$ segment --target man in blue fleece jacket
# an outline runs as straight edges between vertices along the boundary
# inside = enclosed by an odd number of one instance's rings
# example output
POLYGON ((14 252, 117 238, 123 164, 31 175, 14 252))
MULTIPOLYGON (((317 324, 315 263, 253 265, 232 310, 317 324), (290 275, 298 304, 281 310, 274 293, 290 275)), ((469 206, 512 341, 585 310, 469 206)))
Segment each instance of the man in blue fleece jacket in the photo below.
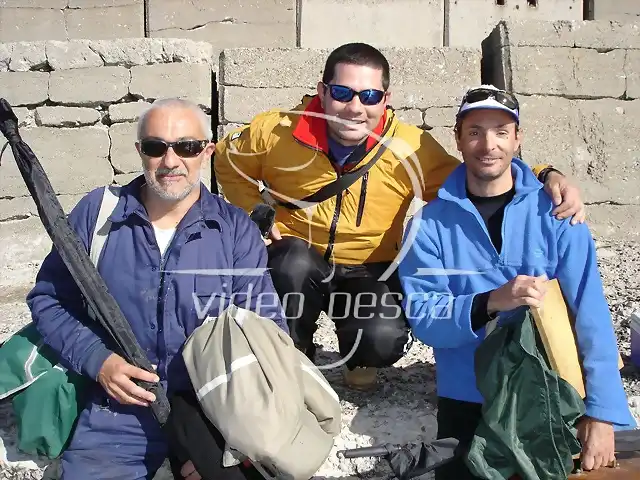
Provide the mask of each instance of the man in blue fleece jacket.
MULTIPOLYGON (((405 294, 403 306, 415 337, 433 347, 436 361, 438 401, 438 438, 453 437, 469 443, 480 418, 483 398, 477 389, 474 371, 474 352, 486 334, 487 324, 492 320, 503 321, 513 309, 523 306, 541 306, 548 279, 557 278, 576 319, 577 338, 586 376, 586 415, 577 428, 583 447, 582 466, 589 471, 607 465, 614 457, 614 428, 636 427, 630 413, 617 364, 617 343, 597 264, 594 241, 586 224, 571 225, 569 219, 559 220, 552 215, 553 204, 542 185, 522 161, 514 156, 520 146, 519 107, 516 97, 491 86, 484 86, 467 91, 458 112, 455 133, 458 147, 465 161, 450 176, 439 191, 437 198, 426 206, 408 223, 404 241, 412 245, 398 267, 405 294)), ((461 460, 441 469, 436 475, 437 480, 474 478, 461 460)))

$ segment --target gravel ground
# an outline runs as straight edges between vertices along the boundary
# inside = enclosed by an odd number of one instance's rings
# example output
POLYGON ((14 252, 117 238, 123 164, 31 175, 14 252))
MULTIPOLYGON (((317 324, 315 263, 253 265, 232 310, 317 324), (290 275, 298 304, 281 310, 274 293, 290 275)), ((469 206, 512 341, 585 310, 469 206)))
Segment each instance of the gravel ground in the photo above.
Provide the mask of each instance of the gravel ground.
MULTIPOLYGON (((435 437, 434 380, 433 356, 430 348, 416 342, 404 358, 393 367, 381 371, 379 390, 368 394, 356 393, 342 387, 340 370, 323 371, 342 399, 343 421, 342 430, 328 459, 318 472, 316 479, 342 478, 389 478, 390 472, 385 463, 371 459, 344 460, 337 457, 337 450, 383 443, 404 443, 421 438, 430 439, 435 437)), ((640 370, 629 364, 630 345, 629 318, 632 312, 640 310, 640 243, 603 242, 598 242, 598 255, 606 296, 611 308, 622 355, 626 365, 622 372, 626 391, 635 416, 640 422, 640 370)), ((56 478, 56 467, 45 461, 19 454, 14 447, 15 428, 10 405, 0 403, 0 435, 6 444, 9 463, 0 466, 0 479, 27 479, 56 478)), ((323 346, 318 362, 325 365, 337 359, 337 345, 331 323, 323 319, 315 340, 323 346)), ((0 335, 16 328, 29 318, 24 311, 9 317, 15 321, 12 325, 0 324, 0 335)), ((171 479, 166 470, 158 473, 156 480, 171 479)))

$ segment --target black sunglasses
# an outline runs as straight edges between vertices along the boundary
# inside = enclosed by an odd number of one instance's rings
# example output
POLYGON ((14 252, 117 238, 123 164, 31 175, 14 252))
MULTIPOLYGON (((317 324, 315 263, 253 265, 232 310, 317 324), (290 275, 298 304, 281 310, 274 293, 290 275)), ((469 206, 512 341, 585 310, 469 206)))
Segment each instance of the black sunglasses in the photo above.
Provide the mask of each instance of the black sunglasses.
POLYGON ((344 103, 348 103, 357 95, 360 101, 363 105, 370 106, 376 105, 380 103, 384 97, 385 92, 377 89, 368 89, 358 92, 351 88, 346 86, 340 85, 324 84, 326 88, 328 88, 330 95, 334 100, 344 103))
POLYGON ((147 156, 156 158, 164 156, 170 147, 171 147, 178 156, 186 158, 192 158, 197 156, 205 149, 209 142, 206 140, 180 140, 173 142, 167 142, 163 140, 154 138, 149 138, 140 140, 140 149, 143 154, 147 156))
POLYGON ((488 89, 480 88, 468 92, 465 96, 462 103, 471 104, 487 100, 491 97, 503 105, 512 110, 519 110, 519 103, 515 97, 507 92, 488 89))

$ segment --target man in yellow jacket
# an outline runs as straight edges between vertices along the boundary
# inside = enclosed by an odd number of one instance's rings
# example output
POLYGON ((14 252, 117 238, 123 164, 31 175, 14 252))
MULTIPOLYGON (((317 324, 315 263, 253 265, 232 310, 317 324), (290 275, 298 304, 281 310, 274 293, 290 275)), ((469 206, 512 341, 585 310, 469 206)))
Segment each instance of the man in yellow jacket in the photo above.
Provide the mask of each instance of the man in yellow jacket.
MULTIPOLYGON (((428 201, 433 199, 447 176, 460 164, 426 131, 398 120, 389 104, 389 63, 381 52, 368 44, 352 43, 339 47, 330 54, 316 95, 307 97, 291 111, 275 109, 257 115, 249 124, 231 132, 217 144, 214 163, 216 177, 226 199, 249 212, 264 199, 258 185, 263 184, 276 204, 276 222, 270 234, 268 266, 286 313, 292 337, 297 346, 313 360, 315 352, 313 338, 319 314, 324 310, 334 322, 347 385, 367 390, 375 385, 377 368, 392 365, 404 355, 412 343, 412 335, 401 308, 402 290, 395 271, 396 262, 404 255, 400 249, 405 218, 413 197, 428 201)), ((573 222, 584 222, 584 208, 577 188, 569 184, 566 178, 545 164, 534 169, 557 205, 556 213, 562 218, 573 216, 573 222)))

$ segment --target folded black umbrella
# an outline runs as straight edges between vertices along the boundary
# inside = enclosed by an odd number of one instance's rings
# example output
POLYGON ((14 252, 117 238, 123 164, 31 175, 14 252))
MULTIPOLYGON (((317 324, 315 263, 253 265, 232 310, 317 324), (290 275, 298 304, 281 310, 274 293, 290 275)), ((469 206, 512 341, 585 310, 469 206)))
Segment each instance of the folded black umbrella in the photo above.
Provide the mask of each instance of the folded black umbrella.
POLYGON ((345 458, 368 457, 383 457, 389 464, 396 478, 403 480, 418 477, 434 470, 439 467, 448 463, 456 458, 460 454, 459 441, 453 438, 444 438, 428 443, 422 442, 404 445, 395 445, 391 444, 338 451, 338 455, 345 458))
MULTIPOLYGON (((155 371, 138 343, 128 323, 114 298, 109 294, 106 286, 77 235, 72 229, 43 168, 33 151, 21 138, 18 128, 18 121, 6 99, 0 98, 0 130, 7 140, 22 176, 38 210, 39 216, 54 245, 85 298, 94 319, 100 323, 114 341, 117 352, 130 363, 149 372, 155 371)), ((165 424, 169 414, 170 408, 166 393, 160 384, 154 384, 142 381, 136 381, 140 386, 154 393, 157 400, 150 405, 154 415, 161 425, 165 424)))
MULTIPOLYGON (((382 457, 388 462, 396 478, 402 480, 418 477, 452 461, 465 453, 465 447, 459 444, 459 440, 452 438, 444 438, 428 443, 421 442, 402 445, 386 444, 375 446, 337 451, 337 455, 346 458, 371 457, 382 457)), ((640 429, 615 431, 615 448, 617 457, 623 458, 640 458, 640 429)), ((579 467, 580 460, 576 460, 576 467, 579 467)))

